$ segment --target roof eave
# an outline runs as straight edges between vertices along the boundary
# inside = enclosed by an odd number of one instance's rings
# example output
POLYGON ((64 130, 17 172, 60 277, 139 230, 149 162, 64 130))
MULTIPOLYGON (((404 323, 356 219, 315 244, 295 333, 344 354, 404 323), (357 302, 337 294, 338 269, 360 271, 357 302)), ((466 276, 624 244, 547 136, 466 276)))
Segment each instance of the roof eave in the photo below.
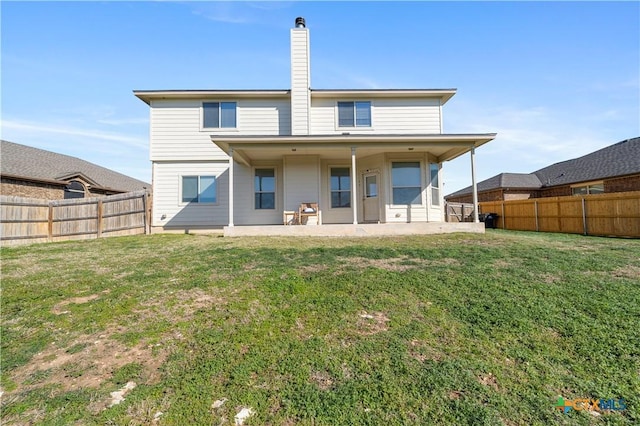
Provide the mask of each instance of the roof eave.
POLYGON ((287 98, 290 94, 290 90, 134 90, 133 94, 140 99, 150 105, 151 100, 178 99, 212 99, 263 98, 287 98))
POLYGON ((450 89, 311 89, 311 94, 312 98, 330 98, 343 97, 366 98, 437 98, 441 100, 441 104, 444 104, 456 94, 457 89, 452 88, 450 89))

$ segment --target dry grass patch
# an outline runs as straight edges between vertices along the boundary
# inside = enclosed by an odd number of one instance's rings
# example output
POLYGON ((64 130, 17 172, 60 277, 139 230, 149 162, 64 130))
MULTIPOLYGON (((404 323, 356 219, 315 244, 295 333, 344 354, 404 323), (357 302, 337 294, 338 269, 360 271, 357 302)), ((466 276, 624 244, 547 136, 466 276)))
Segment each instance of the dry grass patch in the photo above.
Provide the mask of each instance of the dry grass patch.
POLYGON ((317 371, 312 373, 311 378, 310 378, 313 383, 317 385, 319 389, 325 391, 330 390, 333 386, 334 380, 328 372, 324 371, 317 371))
POLYGON ((631 279, 640 280, 640 266, 628 265, 628 266, 617 268, 612 271, 612 275, 619 278, 627 278, 631 279))
POLYGON ((423 363, 428 360, 439 362, 446 358, 446 354, 445 353, 430 345, 426 341, 422 341, 414 339, 409 342, 409 355, 413 358, 421 363, 423 363))
MULTIPOLYGON (((62 301, 57 304, 52 308, 52 312, 56 315, 60 315, 68 313, 68 311, 62 309, 71 304, 83 304, 98 299, 100 296, 100 294, 93 294, 87 296, 75 297, 62 301)), ((110 293, 110 290, 106 290, 100 293, 102 294, 106 294, 110 293)))
POLYGON ((82 388, 97 388, 112 377, 115 370, 127 364, 137 363, 143 367, 142 375, 148 385, 158 382, 160 378, 159 369, 166 359, 168 354, 167 348, 161 346, 151 347, 142 343, 130 348, 103 333, 80 337, 75 340, 67 347, 57 347, 53 344, 41 352, 37 354, 26 364, 17 368, 11 372, 11 379, 18 384, 15 393, 28 389, 55 385, 66 391, 82 388), (39 376, 41 380, 33 380, 39 376))
POLYGON ((374 259, 362 257, 350 257, 341 259, 343 262, 340 269, 350 268, 354 267, 358 269, 376 268, 394 272, 401 272, 424 269, 430 267, 445 266, 456 266, 460 265, 460 261, 452 258, 434 259, 418 259, 404 255, 399 257, 389 258, 374 259))
POLYGON ((388 324, 387 324, 390 320, 384 313, 380 312, 368 313, 365 311, 357 315, 358 319, 357 324, 358 334, 366 336, 375 334, 389 330, 388 329, 388 324))
POLYGON ((488 373, 488 374, 478 376, 477 378, 479 382, 480 383, 485 386, 490 387, 498 392, 499 388, 498 383, 496 378, 492 373, 488 373))

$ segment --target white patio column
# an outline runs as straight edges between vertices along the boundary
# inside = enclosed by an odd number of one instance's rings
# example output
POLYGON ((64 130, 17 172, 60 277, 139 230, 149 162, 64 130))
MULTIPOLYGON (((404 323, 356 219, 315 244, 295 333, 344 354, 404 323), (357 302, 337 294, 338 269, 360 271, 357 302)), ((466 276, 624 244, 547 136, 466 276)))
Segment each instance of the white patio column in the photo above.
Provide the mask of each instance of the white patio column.
POLYGON ((351 151, 351 202, 353 214, 353 224, 358 224, 357 217, 357 191, 356 168, 356 148, 352 146, 351 151))
POLYGON ((228 205, 229 205, 228 209, 229 215, 228 224, 229 228, 234 226, 233 220, 234 216, 234 178, 233 180, 234 174, 234 155, 233 148, 229 148, 229 166, 228 171, 229 177, 228 176, 229 187, 229 200, 228 205))
POLYGON ((477 223, 479 222, 478 207, 478 201, 477 186, 475 176, 475 147, 471 147, 471 166, 472 188, 473 195, 474 217, 474 222, 477 223))

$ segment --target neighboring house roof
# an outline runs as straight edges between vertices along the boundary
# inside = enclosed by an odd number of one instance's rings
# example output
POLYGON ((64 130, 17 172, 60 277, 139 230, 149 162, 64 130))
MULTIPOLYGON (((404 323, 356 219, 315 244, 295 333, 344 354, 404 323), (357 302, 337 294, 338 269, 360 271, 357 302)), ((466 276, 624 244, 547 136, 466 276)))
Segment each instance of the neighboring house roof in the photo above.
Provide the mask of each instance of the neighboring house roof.
MULTIPOLYGON (((492 177, 477 184, 478 192, 500 189, 538 189, 555 186, 593 181, 614 177, 640 173, 640 136, 622 141, 581 157, 553 164, 529 174, 503 173, 492 177)), ((446 198, 470 194, 473 190, 470 186, 446 196, 446 198)))
POLYGON ((601 179, 640 173, 640 137, 636 137, 612 145, 578 158, 554 164, 534 172, 538 176, 544 187, 592 181, 601 179))
POLYGON ((148 183, 138 180, 78 158, 6 141, 1 139, 0 152, 0 174, 4 176, 46 182, 61 184, 75 178, 80 178, 95 188, 123 192, 128 192, 151 187, 148 183))

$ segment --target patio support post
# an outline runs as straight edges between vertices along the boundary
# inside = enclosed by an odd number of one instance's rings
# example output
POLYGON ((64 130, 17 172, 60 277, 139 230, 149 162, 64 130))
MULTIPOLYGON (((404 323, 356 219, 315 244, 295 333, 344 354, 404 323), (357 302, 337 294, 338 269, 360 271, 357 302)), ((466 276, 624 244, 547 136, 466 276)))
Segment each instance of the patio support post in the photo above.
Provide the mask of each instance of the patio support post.
POLYGON ((233 180, 234 174, 234 153, 233 148, 229 148, 229 166, 228 170, 229 178, 228 176, 229 188, 229 207, 228 211, 229 213, 228 226, 233 228, 234 224, 233 222, 234 214, 234 178, 233 180))
POLYGON ((356 173, 356 148, 351 146, 351 202, 353 214, 353 223, 354 225, 358 224, 357 217, 357 187, 358 187, 356 178, 357 174, 356 173))
POLYGON ((478 207, 478 200, 477 185, 475 175, 475 148, 473 145, 470 152, 471 160, 471 167, 472 187, 473 195, 474 217, 474 222, 477 223, 479 222, 478 207))

